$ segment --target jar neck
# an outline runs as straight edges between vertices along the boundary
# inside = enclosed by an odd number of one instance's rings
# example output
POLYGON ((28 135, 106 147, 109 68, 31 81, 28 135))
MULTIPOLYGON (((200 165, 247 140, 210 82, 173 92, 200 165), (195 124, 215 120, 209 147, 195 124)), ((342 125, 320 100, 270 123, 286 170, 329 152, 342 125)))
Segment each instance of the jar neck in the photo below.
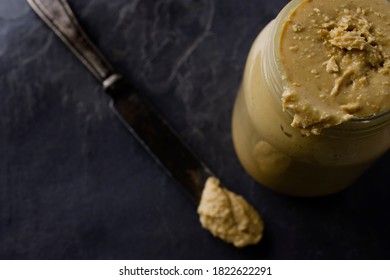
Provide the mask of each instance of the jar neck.
POLYGON ((387 129, 390 136, 390 108, 388 110, 372 115, 365 117, 355 117, 350 120, 339 125, 334 127, 329 128, 324 130, 324 135, 335 136, 366 137, 374 134, 382 132, 387 129))
MULTIPOLYGON (((288 87, 284 74, 281 61, 280 45, 284 27, 291 13, 300 4, 305 0, 293 0, 285 6, 274 20, 270 22, 270 29, 265 46, 263 57, 261 61, 263 70, 264 79, 271 95, 278 105, 282 107, 282 94, 288 87)), ((364 117, 356 117, 339 125, 333 127, 327 128, 322 131, 321 135, 332 137, 365 137, 382 131, 390 126, 390 108, 388 110, 380 113, 364 117)), ((290 118, 292 123, 293 117, 293 113, 287 109, 284 113, 290 118)))

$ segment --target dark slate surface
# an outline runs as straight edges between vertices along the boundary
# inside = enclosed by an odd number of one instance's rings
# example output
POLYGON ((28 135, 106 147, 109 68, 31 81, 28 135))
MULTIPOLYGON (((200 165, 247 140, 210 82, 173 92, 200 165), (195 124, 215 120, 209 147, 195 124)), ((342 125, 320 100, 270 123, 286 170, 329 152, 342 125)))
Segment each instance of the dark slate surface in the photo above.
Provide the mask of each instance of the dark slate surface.
POLYGON ((263 259, 366 259, 390 258, 390 187, 388 174, 390 155, 386 155, 349 189, 336 195, 319 199, 300 199, 281 196, 271 192, 253 182, 240 166, 233 150, 230 129, 231 111, 250 45, 261 28, 277 14, 286 1, 248 0, 159 0, 70 1, 86 30, 119 71, 144 91, 146 96, 158 107, 182 137, 233 190, 245 196, 262 214, 266 223, 265 237, 259 246, 238 250, 214 238, 200 227, 194 206, 180 189, 156 164, 115 118, 107 106, 108 99, 94 79, 74 58, 28 7, 24 0, 0 0, 0 259, 263 259))

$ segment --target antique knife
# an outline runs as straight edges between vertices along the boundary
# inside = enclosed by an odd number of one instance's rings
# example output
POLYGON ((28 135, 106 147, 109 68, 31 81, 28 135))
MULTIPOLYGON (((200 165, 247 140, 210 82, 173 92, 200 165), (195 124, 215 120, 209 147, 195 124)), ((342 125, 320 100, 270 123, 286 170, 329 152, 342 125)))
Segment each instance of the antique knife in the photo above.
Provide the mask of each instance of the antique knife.
POLYGON ((198 204, 207 178, 214 175, 205 165, 180 139, 178 135, 174 132, 156 109, 134 88, 119 75, 90 40, 80 26, 66 0, 27 0, 30 6, 40 17, 58 36, 101 83, 105 91, 111 98, 110 106, 115 114, 125 126, 138 140, 150 154, 164 169, 169 175, 176 179, 179 184, 184 187, 195 203, 198 204))

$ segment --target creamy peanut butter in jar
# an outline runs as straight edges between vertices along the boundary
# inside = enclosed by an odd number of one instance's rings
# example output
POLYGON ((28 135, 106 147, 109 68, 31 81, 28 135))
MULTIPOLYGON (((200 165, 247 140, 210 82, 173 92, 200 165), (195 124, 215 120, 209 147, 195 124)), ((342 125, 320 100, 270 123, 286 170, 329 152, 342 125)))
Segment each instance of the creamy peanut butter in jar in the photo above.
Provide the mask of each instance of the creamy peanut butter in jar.
POLYGON ((260 33, 253 44, 248 57, 241 87, 236 100, 233 115, 233 140, 237 154, 243 166, 253 178, 268 188, 284 194, 299 196, 317 196, 330 194, 344 189, 363 173, 372 163, 390 148, 390 2, 386 0, 292 0, 260 33))

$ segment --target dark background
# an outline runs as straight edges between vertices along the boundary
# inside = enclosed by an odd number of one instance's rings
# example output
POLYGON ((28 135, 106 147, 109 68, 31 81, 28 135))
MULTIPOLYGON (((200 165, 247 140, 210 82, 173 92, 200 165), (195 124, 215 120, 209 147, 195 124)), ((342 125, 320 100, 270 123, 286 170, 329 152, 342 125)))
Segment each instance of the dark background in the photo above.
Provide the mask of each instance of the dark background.
POLYGON ((247 53, 255 37, 264 25, 274 18, 287 1, 245 0, 101 0, 69 1, 87 32, 119 72, 143 90, 145 95, 156 105, 189 146, 227 183, 230 189, 244 196, 261 212, 266 224, 264 239, 258 246, 240 250, 214 238, 200 226, 195 207, 176 183, 167 177, 144 150, 122 126, 107 106, 108 100, 98 83, 36 16, 23 0, 0 0, 0 259, 295 259, 390 259, 390 187, 388 174, 390 159, 389 152, 352 186, 339 194, 319 199, 299 199, 282 196, 269 191, 252 181, 240 165, 233 150, 230 125, 233 102, 239 85, 247 53))

